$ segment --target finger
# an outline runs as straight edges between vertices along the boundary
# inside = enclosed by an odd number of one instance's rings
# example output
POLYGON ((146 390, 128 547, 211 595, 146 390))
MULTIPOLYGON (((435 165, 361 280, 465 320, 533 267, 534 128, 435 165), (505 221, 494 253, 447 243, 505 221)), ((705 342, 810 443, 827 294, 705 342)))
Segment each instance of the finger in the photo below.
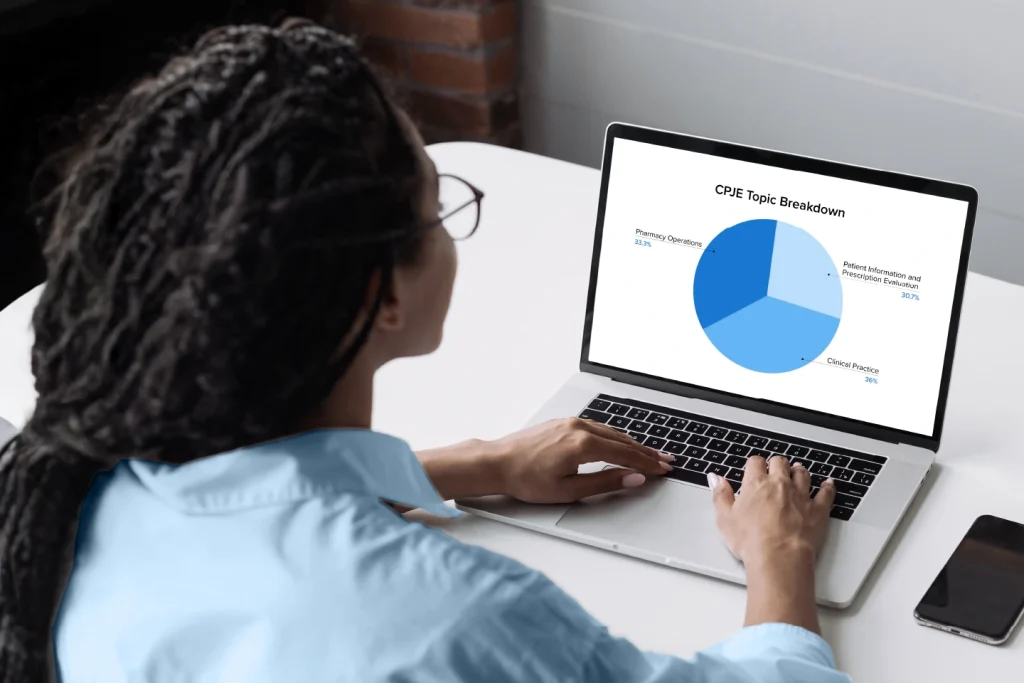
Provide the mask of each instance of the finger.
POLYGON ((725 478, 714 474, 707 474, 708 483, 712 493, 716 515, 720 516, 726 514, 732 507, 735 501, 735 496, 731 485, 725 478))
POLYGON ((816 513, 826 518, 831 511, 831 507, 836 501, 836 481, 832 479, 825 479, 821 484, 817 494, 814 495, 814 499, 811 503, 811 509, 816 511, 816 513))
POLYGON ((821 484, 817 494, 814 495, 814 507, 819 508, 826 515, 831 511, 831 507, 836 501, 836 483, 835 479, 825 479, 821 484))
POLYGON ((788 459, 783 456, 776 455, 768 461, 768 467, 769 475, 784 478, 788 480, 791 479, 791 469, 788 459))
POLYGON ((743 483, 744 485, 762 480, 767 476, 767 465, 765 459, 759 456, 754 456, 749 458, 744 468, 744 472, 743 483))
POLYGON ((672 466, 663 460, 652 458, 638 450, 634 447, 614 440, 604 439, 599 436, 593 435, 585 443, 578 456, 580 464, 591 462, 605 462, 629 468, 648 475, 659 476, 672 470, 672 466))
POLYGON ((580 420, 581 428, 597 436, 618 442, 634 448, 647 457, 668 462, 675 460, 675 456, 663 453, 652 448, 643 445, 627 434, 620 432, 615 429, 599 423, 587 420, 580 420))
POLYGON ((810 489, 810 475, 807 469, 802 464, 798 463, 791 466, 791 474, 793 481, 797 488, 805 497, 809 497, 810 489))
POLYGON ((596 495, 608 493, 628 488, 632 488, 642 485, 646 479, 643 474, 628 470, 617 468, 609 468, 599 472, 575 475, 567 478, 568 490, 574 501, 596 495))

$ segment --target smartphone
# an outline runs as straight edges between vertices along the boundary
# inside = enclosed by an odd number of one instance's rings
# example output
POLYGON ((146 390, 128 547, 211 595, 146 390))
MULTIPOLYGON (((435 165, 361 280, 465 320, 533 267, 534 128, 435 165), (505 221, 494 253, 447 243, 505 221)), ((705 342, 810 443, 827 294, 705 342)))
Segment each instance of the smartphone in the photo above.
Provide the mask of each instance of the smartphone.
POLYGON ((981 516, 973 524, 915 609, 914 616, 921 624, 993 645, 1003 644, 1007 641, 1024 614, 1024 525, 992 516, 981 516))

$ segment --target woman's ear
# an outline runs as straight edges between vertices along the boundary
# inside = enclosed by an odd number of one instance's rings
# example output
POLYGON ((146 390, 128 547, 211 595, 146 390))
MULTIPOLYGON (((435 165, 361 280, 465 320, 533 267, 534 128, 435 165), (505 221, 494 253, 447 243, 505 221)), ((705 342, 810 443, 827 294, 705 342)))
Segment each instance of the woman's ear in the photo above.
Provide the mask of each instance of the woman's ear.
MULTIPOLYGON (((386 295, 383 299, 374 324, 376 330, 387 333, 401 330, 406 325, 405 298, 402 294, 404 290, 401 269, 392 269, 391 282, 386 295)), ((374 273, 368 288, 368 307, 377 299, 382 282, 382 272, 379 270, 374 273)))

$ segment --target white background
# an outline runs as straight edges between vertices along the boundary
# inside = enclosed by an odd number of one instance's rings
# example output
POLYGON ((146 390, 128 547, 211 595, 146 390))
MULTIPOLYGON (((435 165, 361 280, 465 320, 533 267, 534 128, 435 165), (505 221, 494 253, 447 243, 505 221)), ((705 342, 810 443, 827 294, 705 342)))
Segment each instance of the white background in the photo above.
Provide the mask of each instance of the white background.
POLYGON ((644 144, 616 139, 607 200, 590 351, 590 361, 746 396, 780 402, 925 435, 932 434, 967 206, 962 202, 644 144), (865 382, 865 374, 814 363, 789 373, 761 374, 732 363, 712 346, 697 321, 692 295, 693 276, 702 251, 654 241, 652 248, 633 245, 636 229, 709 243, 723 229, 753 218, 779 219, 805 229, 824 246, 841 272, 843 260, 921 276, 918 302, 901 299, 901 290, 843 279, 843 315, 836 337, 818 360, 834 357, 879 369, 878 385, 865 382), (714 191, 718 183, 846 210, 843 218, 724 197, 714 191))

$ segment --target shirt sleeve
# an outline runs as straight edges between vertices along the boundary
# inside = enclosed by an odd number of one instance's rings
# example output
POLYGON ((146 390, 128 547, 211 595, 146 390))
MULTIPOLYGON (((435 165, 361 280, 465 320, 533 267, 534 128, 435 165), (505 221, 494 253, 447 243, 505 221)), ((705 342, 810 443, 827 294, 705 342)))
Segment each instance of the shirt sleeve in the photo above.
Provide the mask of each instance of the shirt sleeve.
POLYGON ((802 628, 786 624, 765 624, 743 629, 731 638, 688 659, 641 652, 627 641, 606 635, 599 639, 582 680, 607 682, 622 681, 651 683, 849 683, 850 677, 836 670, 832 649, 821 637, 802 628))
POLYGON ((479 600, 447 628, 437 632, 427 656, 419 660, 416 680, 502 683, 545 682, 626 683, 848 683, 850 679, 836 670, 832 650, 822 638, 799 627, 782 624, 768 624, 742 629, 732 638, 688 659, 642 652, 629 641, 613 636, 575 601, 542 575, 531 572, 530 579, 522 575, 515 591, 505 591, 500 599, 479 600))

